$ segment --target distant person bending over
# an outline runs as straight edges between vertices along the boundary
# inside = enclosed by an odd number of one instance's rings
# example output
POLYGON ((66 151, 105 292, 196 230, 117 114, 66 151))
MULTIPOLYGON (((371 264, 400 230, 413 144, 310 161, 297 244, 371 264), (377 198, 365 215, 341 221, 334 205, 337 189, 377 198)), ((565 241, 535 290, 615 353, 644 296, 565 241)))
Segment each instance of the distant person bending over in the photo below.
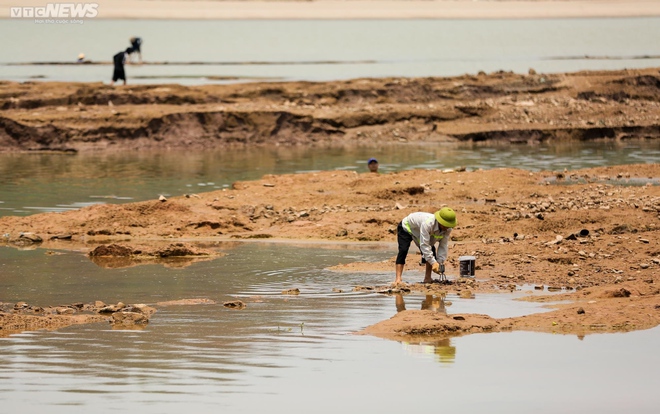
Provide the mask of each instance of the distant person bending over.
POLYGON ((379 164, 377 160, 374 158, 370 158, 367 163, 369 171, 373 173, 378 173, 379 164))
POLYGON ((131 45, 132 51, 131 53, 137 53, 138 57, 138 61, 141 65, 142 61, 141 48, 142 39, 139 37, 131 37, 129 40, 131 45))
POLYGON ((113 60, 114 68, 112 80, 110 85, 114 85, 114 83, 120 79, 123 80, 123 84, 126 85, 126 77, 124 67, 127 57, 131 52, 131 48, 128 48, 124 51, 119 52, 113 56, 113 60))
POLYGON ((440 267, 447 258, 450 235, 452 230, 457 224, 455 211, 450 208, 445 207, 433 213, 419 212, 411 213, 400 222, 397 229, 398 251, 396 262, 396 274, 394 284, 400 284, 410 244, 414 241, 422 255, 422 262, 426 264, 424 283, 432 283, 431 272, 440 273, 440 267), (435 246, 438 242, 437 252, 435 246))

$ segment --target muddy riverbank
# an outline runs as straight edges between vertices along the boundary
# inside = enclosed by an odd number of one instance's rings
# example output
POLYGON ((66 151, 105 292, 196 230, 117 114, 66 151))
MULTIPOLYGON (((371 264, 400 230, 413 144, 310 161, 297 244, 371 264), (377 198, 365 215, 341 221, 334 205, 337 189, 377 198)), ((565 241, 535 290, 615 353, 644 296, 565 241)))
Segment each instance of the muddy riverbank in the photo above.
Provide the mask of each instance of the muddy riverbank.
POLYGON ((293 82, 195 86, 167 85, 112 86, 101 84, 41 82, 0 82, 0 151, 64 151, 71 152, 91 150, 169 148, 208 148, 221 146, 288 145, 359 145, 376 146, 386 142, 495 141, 518 143, 553 142, 562 140, 631 139, 658 139, 660 135, 660 71, 656 68, 638 70, 606 71, 557 74, 539 74, 532 70, 526 75, 503 72, 444 78, 410 78, 361 79, 331 82, 293 82))
MULTIPOLYGON (((394 257, 397 222, 413 211, 433 211, 447 204, 458 212, 458 225, 453 233, 447 274, 458 275, 458 256, 476 256, 476 278, 452 278, 451 283, 423 285, 416 264, 418 257, 412 249, 403 287, 379 286, 356 287, 391 294, 414 292, 451 293, 467 296, 496 292, 507 292, 525 284, 560 292, 533 300, 564 301, 555 311, 518 318, 497 320, 480 315, 441 315, 420 311, 402 311, 391 320, 370 328, 366 333, 397 338, 403 335, 448 335, 517 329, 580 334, 647 329, 660 323, 660 248, 658 230, 660 223, 660 165, 645 164, 566 171, 532 172, 514 169, 478 170, 419 170, 382 174, 335 171, 262 177, 256 181, 237 182, 229 189, 120 205, 97 205, 67 212, 0 218, 4 246, 11 248, 39 247, 46 254, 51 249, 75 249, 90 252, 90 259, 100 266, 119 267, 170 260, 174 257, 207 261, 212 253, 193 247, 198 242, 263 239, 317 242, 379 242, 391 244, 394 257)), ((384 262, 346 264, 331 269, 339 272, 391 271, 394 280, 393 258, 384 262)))

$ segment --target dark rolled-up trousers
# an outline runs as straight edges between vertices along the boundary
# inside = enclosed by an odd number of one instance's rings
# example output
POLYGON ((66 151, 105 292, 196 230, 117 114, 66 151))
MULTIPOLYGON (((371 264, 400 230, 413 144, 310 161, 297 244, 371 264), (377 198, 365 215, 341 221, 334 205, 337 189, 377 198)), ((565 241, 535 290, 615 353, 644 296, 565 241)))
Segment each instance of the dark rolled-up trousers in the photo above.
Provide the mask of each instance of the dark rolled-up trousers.
MULTIPOLYGON (((395 264, 405 264, 407 255, 411 244, 413 242, 413 238, 411 234, 406 231, 403 227, 402 223, 400 222, 397 228, 398 252, 395 264)), ((435 246, 432 246, 432 250, 435 257, 436 252, 435 246)), ((426 263, 426 261, 422 256, 422 263, 426 263)))

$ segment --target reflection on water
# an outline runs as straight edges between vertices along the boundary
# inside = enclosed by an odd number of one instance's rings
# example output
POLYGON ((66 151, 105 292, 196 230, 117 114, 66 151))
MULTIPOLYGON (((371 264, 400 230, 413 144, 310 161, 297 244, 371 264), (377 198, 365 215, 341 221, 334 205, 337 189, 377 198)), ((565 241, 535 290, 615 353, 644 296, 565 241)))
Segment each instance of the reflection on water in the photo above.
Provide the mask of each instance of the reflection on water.
POLYGON ((452 345, 452 339, 448 338, 438 340, 420 343, 413 343, 403 342, 404 349, 411 354, 419 354, 417 353, 433 355, 436 359, 436 361, 442 364, 450 364, 455 362, 456 354, 456 347, 452 345))
MULTIPOLYGON (((407 353, 414 354, 424 354, 433 355, 436 361, 442 364, 450 364, 455 362, 456 354, 456 347, 452 345, 452 338, 442 338, 416 342, 405 341, 401 342, 407 353)), ((447 310, 446 306, 452 305, 452 302, 446 302, 446 294, 425 294, 420 307, 421 310, 427 310, 447 314, 447 310)), ((404 296, 400 294, 395 294, 395 301, 396 311, 399 312, 406 310, 404 296)))
MULTIPOLYGON (((411 354, 427 354, 436 355, 436 361, 444 364, 453 363, 456 355, 456 347, 452 345, 452 338, 438 339, 420 342, 410 342, 406 341, 402 342, 404 349, 411 354)), ((421 304, 421 310, 428 310, 445 314, 447 313, 445 305, 445 294, 425 294, 421 304)), ((394 294, 395 300, 396 311, 399 312, 406 310, 404 298, 403 294, 394 294)))
POLYGON ((367 171, 366 161, 372 156, 379 160, 379 171, 384 173, 412 169, 440 169, 462 167, 469 169, 511 167, 533 170, 557 170, 638 163, 660 163, 660 142, 656 141, 630 141, 574 142, 538 145, 429 143, 422 145, 388 145, 379 147, 303 148, 258 148, 208 151, 151 151, 147 153, 131 151, 106 153, 56 154, 0 153, 0 215, 28 215, 42 212, 71 210, 95 203, 121 203, 157 199, 159 195, 174 196, 216 190, 229 187, 234 181, 258 179, 267 174, 281 174, 328 170, 353 170, 360 173, 367 171))
MULTIPOLYGON (((423 301, 422 300, 420 310, 429 310, 446 314, 445 300, 446 294, 426 294, 423 301)), ((405 304, 404 295, 400 294, 394 294, 395 301, 396 311, 399 312, 407 310, 405 304)))
MULTIPOLYGON (((435 408, 438 400, 426 396, 440 396, 444 409, 509 413, 514 408, 524 412, 564 412, 567 403, 583 412, 607 412, 613 409, 652 413, 660 402, 654 380, 660 361, 654 349, 660 337, 660 329, 616 335, 586 336, 582 342, 571 336, 525 333, 483 334, 417 343, 403 343, 350 334, 396 314, 399 298, 351 290, 356 285, 390 283, 391 272, 362 274, 340 273, 324 270, 333 265, 358 261, 382 261, 393 253, 388 247, 344 245, 331 246, 258 242, 215 246, 226 255, 215 260, 195 263, 185 268, 169 268, 158 265, 113 269, 99 268, 80 252, 46 255, 43 250, 0 249, 0 301, 14 303, 20 300, 37 305, 103 300, 107 303, 153 303, 186 298, 213 299, 217 304, 160 306, 144 330, 115 330, 105 323, 70 327, 53 332, 29 332, 0 339, 0 390, 6 412, 39 410, 50 413, 136 411, 159 414, 178 410, 243 412, 308 413, 337 413, 349 405, 363 411, 384 413, 435 408), (220 304, 237 298, 248 305, 242 310, 230 310, 220 304), (613 387, 628 398, 623 400, 610 393, 602 394, 605 387, 613 387), (300 288, 300 296, 281 295, 282 290, 300 288), (563 398, 547 398, 549 390, 563 398)), ((452 306, 443 308, 443 296, 406 294, 405 305, 408 309, 429 309, 452 313, 485 313, 495 317, 512 316, 541 310, 538 303, 511 301, 523 291, 498 295, 482 295, 470 300, 447 294, 452 306)))
POLYGON ((185 268, 197 262, 202 261, 213 260, 213 257, 191 257, 161 258, 157 259, 153 258, 127 257, 121 257, 103 256, 101 257, 90 257, 91 261, 98 266, 103 268, 112 269, 124 268, 149 264, 156 264, 172 268, 185 268))

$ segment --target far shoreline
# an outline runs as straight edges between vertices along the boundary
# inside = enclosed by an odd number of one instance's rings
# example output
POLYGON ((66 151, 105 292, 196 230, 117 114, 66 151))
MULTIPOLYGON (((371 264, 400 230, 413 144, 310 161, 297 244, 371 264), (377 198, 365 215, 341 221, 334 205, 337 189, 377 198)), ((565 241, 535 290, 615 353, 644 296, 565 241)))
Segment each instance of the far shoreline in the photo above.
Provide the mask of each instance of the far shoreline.
MULTIPOLYGON (((184 0, 152 0, 146 1, 124 0, 98 0, 97 16, 84 18, 85 22, 97 20, 127 19, 164 20, 275 20, 382 19, 542 19, 565 18, 619 18, 660 17, 660 1, 648 0, 566 0, 562 1, 544 0, 507 0, 501 1, 487 0, 483 1, 461 0, 365 0, 265 1, 261 0, 225 1, 203 0, 198 1, 184 0)), ((21 6, 14 0, 0 0, 0 19, 19 20, 11 15, 11 8, 22 7, 43 7, 53 0, 35 0, 21 6)), ((35 20, 24 16, 21 20, 35 20)))

